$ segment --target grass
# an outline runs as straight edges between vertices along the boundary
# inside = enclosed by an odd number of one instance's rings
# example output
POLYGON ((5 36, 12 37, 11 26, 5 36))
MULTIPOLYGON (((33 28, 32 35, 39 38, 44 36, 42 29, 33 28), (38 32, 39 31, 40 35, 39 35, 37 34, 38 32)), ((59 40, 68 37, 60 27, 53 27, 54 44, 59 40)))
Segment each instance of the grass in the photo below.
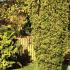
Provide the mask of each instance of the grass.
POLYGON ((38 67, 38 66, 37 62, 33 62, 35 63, 30 63, 29 65, 19 69, 15 69, 18 70, 39 70, 38 67))

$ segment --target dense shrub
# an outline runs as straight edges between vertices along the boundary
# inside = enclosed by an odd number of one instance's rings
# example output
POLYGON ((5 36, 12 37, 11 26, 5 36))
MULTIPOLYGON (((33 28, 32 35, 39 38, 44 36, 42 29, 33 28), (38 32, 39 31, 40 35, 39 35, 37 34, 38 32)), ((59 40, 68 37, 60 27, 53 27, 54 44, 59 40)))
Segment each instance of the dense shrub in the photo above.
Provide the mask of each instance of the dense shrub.
POLYGON ((15 53, 19 52, 18 51, 19 45, 17 38, 16 40, 15 32, 16 33, 14 29, 14 28, 9 25, 7 26, 4 25, 0 26, 0 70, 4 69, 5 70, 7 69, 5 68, 11 67, 13 63, 14 63, 16 62, 8 59, 13 56, 14 57, 15 56, 16 58, 15 53))
POLYGON ((67 37, 68 29, 68 12, 67 14, 68 9, 67 0, 34 0, 32 4, 32 11, 31 20, 33 24, 32 26, 33 28, 33 32, 32 30, 34 44, 37 58, 39 66, 40 66, 40 70, 61 70, 62 68, 62 61, 63 63, 66 48, 70 47, 68 45, 68 35, 67 37))

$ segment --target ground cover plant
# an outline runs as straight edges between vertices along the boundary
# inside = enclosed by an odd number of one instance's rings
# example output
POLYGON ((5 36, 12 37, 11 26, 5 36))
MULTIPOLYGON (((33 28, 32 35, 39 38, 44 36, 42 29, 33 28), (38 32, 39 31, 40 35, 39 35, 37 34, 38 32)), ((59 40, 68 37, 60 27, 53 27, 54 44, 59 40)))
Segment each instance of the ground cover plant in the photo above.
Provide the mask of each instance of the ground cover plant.
POLYGON ((39 70, 38 63, 37 62, 33 62, 28 65, 22 68, 18 69, 15 70, 39 70))

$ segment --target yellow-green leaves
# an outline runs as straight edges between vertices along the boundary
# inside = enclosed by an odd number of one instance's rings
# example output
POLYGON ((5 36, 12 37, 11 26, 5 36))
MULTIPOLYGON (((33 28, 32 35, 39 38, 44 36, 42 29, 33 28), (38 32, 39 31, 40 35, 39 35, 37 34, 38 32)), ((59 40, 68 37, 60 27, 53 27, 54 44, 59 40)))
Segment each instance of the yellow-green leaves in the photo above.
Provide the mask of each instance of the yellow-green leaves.
POLYGON ((66 0, 62 1, 64 0, 37 0, 35 1, 34 1, 31 14, 31 18, 33 30, 32 32, 34 45, 35 47, 36 55, 39 62, 39 64, 41 68, 40 70, 62 70, 61 66, 62 64, 63 59, 66 47, 69 45, 67 45, 68 43, 68 35, 67 37, 68 30, 67 28, 69 20, 68 22, 68 16, 67 9, 68 11, 67 6, 67 2, 66 0), (38 8, 37 2, 40 1, 40 7, 39 16, 37 13, 37 6, 38 8))
POLYGON ((15 62, 11 60, 11 61, 6 60, 11 57, 13 55, 15 55, 15 53, 18 53, 18 49, 20 45, 17 45, 17 42, 19 44, 16 39, 15 33, 15 29, 9 25, 8 26, 4 26, 4 25, 0 27, 0 69, 4 69, 4 70, 10 66, 14 63, 15 63, 15 62))
POLYGON ((3 46, 0 46, 0 50, 2 50, 3 46))

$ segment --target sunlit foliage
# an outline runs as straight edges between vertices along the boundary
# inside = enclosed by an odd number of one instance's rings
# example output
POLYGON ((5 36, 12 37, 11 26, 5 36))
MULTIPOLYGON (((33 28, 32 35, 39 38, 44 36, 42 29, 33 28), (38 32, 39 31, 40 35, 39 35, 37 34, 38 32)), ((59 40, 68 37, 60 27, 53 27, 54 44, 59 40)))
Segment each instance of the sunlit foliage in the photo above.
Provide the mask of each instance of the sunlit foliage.
POLYGON ((68 42, 68 22, 69 24, 68 17, 68 5, 67 0, 34 0, 33 4, 31 19, 33 26, 32 24, 33 29, 32 33, 33 35, 33 39, 36 52, 36 54, 39 66, 40 66, 40 70, 62 70, 62 61, 63 63, 66 48, 68 48, 69 47, 68 42))

